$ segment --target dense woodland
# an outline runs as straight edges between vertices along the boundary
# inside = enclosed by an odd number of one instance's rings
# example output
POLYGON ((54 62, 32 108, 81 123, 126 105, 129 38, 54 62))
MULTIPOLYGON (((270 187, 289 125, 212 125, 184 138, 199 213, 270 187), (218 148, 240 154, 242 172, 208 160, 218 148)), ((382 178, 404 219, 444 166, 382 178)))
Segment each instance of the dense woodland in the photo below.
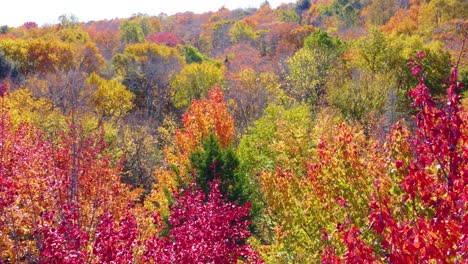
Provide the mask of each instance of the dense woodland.
POLYGON ((468 263, 468 201, 467 92, 463 85, 468 79, 468 1, 462 0, 301 0, 273 8, 266 2, 259 7, 194 14, 190 12, 154 16, 138 14, 126 19, 80 22, 73 14, 59 17, 60 24, 39 26, 33 21, 16 28, 0 26, 0 263, 468 263))

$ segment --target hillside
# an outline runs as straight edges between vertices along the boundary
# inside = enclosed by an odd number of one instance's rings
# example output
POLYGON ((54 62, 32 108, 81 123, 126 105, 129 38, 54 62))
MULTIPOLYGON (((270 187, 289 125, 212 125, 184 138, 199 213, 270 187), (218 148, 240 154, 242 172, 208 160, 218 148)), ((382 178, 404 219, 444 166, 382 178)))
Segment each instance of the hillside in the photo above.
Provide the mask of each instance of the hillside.
POLYGON ((379 0, 303 0, 273 8, 267 1, 257 8, 225 9, 199 14, 191 12, 153 16, 138 14, 128 18, 81 22, 74 16, 59 16, 60 24, 39 26, 33 21, 16 28, 0 25, 0 263, 464 263, 468 261, 468 208, 467 89, 462 85, 468 83, 468 2, 451 0, 411 1, 379 0))

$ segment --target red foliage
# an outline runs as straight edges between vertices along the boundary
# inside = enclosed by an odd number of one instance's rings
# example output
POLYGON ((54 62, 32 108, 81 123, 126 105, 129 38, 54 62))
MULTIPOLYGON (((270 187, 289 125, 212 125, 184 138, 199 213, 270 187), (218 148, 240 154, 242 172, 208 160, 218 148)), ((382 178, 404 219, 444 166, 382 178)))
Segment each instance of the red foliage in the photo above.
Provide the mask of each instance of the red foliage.
POLYGON ((4 83, 0 83, 0 98, 3 97, 4 97, 4 96, 8 90, 8 87, 6 82, 4 83))
POLYGON ((137 239, 139 233, 136 220, 134 216, 128 213, 120 222, 119 226, 116 228, 113 214, 107 212, 102 215, 96 231, 96 235, 93 247, 93 259, 99 260, 99 263, 134 263, 134 254, 133 249, 140 243, 137 239))
POLYGON ((343 236, 343 240, 347 247, 347 250, 344 256, 345 263, 373 263, 376 261, 373 255, 373 248, 366 246, 363 240, 359 238, 360 232, 354 225, 351 228, 345 231, 343 236))
POLYGON ((148 41, 149 41, 156 44, 165 45, 171 47, 175 47, 180 44, 181 44, 181 41, 174 34, 165 32, 161 32, 163 33, 155 33, 151 34, 147 37, 148 41))
MULTIPOLYGON (((11 126, 8 118, 2 113, 0 113, 0 144, 2 151, 0 151, 0 213, 2 213, 5 208, 13 203, 16 192, 17 186, 13 177, 12 178, 7 164, 4 162, 5 150, 7 144, 7 140, 11 126)), ((0 98, 0 107, 3 107, 0 111, 4 112, 3 105, 3 100, 4 99, 0 98)))
MULTIPOLYGON (((8 251, 5 255, 13 259, 25 258, 37 252, 30 249, 31 242, 36 244, 38 256, 46 263, 80 263, 73 260, 63 260, 66 256, 87 256, 88 248, 82 249, 82 245, 86 243, 87 237, 91 237, 97 224, 96 216, 105 208, 120 217, 126 212, 122 205, 133 199, 128 187, 119 181, 119 167, 112 164, 111 156, 106 153, 107 149, 102 135, 96 137, 77 135, 79 129, 71 127, 69 132, 62 132, 52 140, 47 138, 41 130, 30 124, 23 123, 14 128, 9 119, 7 111, 3 109, 0 115, 0 204, 0 233, 12 235, 0 240, 0 248, 8 251), (8 249, 14 244, 13 250, 8 249)), ((0 105, 4 99, 0 98, 0 105)))
MULTIPOLYGON (((406 199, 421 203, 422 210, 414 209, 416 215, 405 221, 398 221, 387 206, 385 201, 374 201, 371 206, 370 220, 377 223, 373 229, 383 236, 382 246, 387 250, 388 258, 391 262, 398 263, 404 262, 409 263, 427 262, 432 260, 445 261, 456 259, 468 260, 466 248, 468 220, 466 213, 468 206, 468 188, 467 167, 468 151, 466 144, 467 136, 461 116, 460 98, 456 91, 463 86, 457 82, 458 70, 454 69, 449 79, 450 85, 447 91, 447 100, 440 109, 430 96, 428 87, 424 84, 424 75, 420 66, 412 61, 413 73, 419 77, 419 85, 408 94, 414 99, 413 105, 420 110, 416 115, 417 129, 416 134, 411 138, 411 142, 414 158, 406 167, 407 172, 401 184, 401 188, 408 194, 406 199)), ((418 59, 421 60, 424 54, 418 52, 418 59)))
MULTIPOLYGON (((432 99, 424 82, 425 73, 419 63, 411 60, 412 72, 419 78, 419 83, 408 95, 414 99, 413 106, 418 108, 416 119, 417 128, 415 134, 408 139, 412 159, 406 166, 403 160, 396 160, 393 165, 403 177, 400 186, 404 198, 397 203, 409 205, 407 209, 395 208, 395 202, 390 202, 393 197, 389 194, 383 197, 379 195, 373 197, 369 207, 371 228, 380 236, 377 254, 381 254, 380 258, 391 263, 466 263, 468 259, 468 217, 466 213, 468 209, 468 167, 467 163, 468 155, 466 125, 463 119, 464 111, 460 105, 460 97, 457 93, 457 89, 461 89, 462 84, 457 82, 458 70, 454 68, 450 77, 446 101, 439 107, 432 99), (410 212, 401 214, 405 210, 410 212)), ((344 238, 347 249, 344 260, 354 263, 374 262, 372 250, 364 245, 357 229, 353 227, 344 233, 344 238)), ((336 256, 331 248, 322 252, 324 263, 336 263, 336 256)), ((419 51, 417 60, 421 61, 425 54, 419 51)), ((376 189, 380 189, 380 184, 375 184, 376 189)), ((398 133, 398 128, 391 133, 398 133)))
MULTIPOLYGON (((180 194, 175 192, 175 201, 171 208, 171 215, 168 223, 172 227, 167 237, 154 237, 146 241, 146 251, 143 257, 143 261, 153 260, 157 263, 235 263, 240 257, 250 263, 262 263, 257 254, 251 247, 245 244, 246 240, 250 235, 248 218, 250 205, 238 206, 234 203, 224 201, 218 187, 218 181, 210 182, 211 192, 207 195, 194 184, 180 194)), ((156 218, 157 224, 160 220, 156 218)))
POLYGON ((84 230, 79 227, 78 220, 79 216, 78 216, 75 205, 67 205, 62 208, 63 217, 57 225, 53 224, 52 220, 54 213, 48 212, 42 213, 43 224, 39 226, 37 233, 41 239, 40 248, 40 263, 74 264, 85 263, 87 256, 86 247, 89 237, 84 230))
POLYGON ((321 253, 322 257, 321 259, 322 263, 333 264, 341 264, 341 259, 336 253, 336 249, 331 245, 330 240, 330 235, 326 232, 324 228, 321 229, 322 237, 322 244, 324 248, 324 249, 321 253))

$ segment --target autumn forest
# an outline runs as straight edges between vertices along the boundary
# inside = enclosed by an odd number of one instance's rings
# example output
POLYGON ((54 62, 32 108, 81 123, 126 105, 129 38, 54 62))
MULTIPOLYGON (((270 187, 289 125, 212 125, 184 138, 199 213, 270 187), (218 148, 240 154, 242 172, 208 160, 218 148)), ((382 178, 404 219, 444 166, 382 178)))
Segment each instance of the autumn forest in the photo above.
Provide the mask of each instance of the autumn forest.
POLYGON ((18 27, 0 26, 0 263, 216 263, 468 263, 468 92, 463 83, 468 84, 468 1, 462 0, 300 0, 294 3, 271 7, 267 0, 257 8, 221 9, 212 12, 147 15, 141 12, 130 17, 84 22, 73 15, 60 15, 58 24, 40 25, 31 20, 18 27))

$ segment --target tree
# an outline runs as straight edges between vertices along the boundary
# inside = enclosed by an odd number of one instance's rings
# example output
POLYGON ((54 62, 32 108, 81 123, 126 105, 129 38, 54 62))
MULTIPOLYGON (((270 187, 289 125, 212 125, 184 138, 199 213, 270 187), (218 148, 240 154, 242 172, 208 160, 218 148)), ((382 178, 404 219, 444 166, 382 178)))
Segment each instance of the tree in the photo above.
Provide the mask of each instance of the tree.
MULTIPOLYGON (((156 208, 163 216, 169 213, 168 207, 170 203, 171 198, 166 195, 178 185, 188 185, 191 181, 192 177, 190 173, 190 155, 196 150, 201 147, 201 142, 213 133, 219 141, 222 148, 226 148, 232 144, 234 133, 234 121, 227 108, 227 104, 224 100, 224 95, 217 86, 211 92, 210 90, 208 99, 194 100, 191 106, 182 117, 182 127, 176 130, 173 136, 174 146, 166 147, 164 150, 167 166, 155 169, 155 176, 158 183, 152 193, 148 201, 157 201, 158 205, 156 208)), ((145 206, 151 208, 155 208, 152 204, 147 202, 145 206)))
POLYGON ((447 21, 456 19, 458 18, 463 19, 468 11, 468 3, 463 1, 445 0, 435 0, 429 2, 425 5, 422 5, 419 15, 418 19, 419 25, 419 31, 425 35, 429 36, 433 34, 433 30, 438 27, 443 23, 447 21))
POLYGON ((366 129, 370 129, 369 125, 374 122, 386 111, 387 106, 391 108, 396 105, 389 105, 389 99, 395 89, 397 83, 394 76, 390 74, 371 74, 355 69, 351 76, 347 76, 342 72, 335 73, 337 77, 327 83, 327 101, 339 110, 345 119, 357 121, 364 125, 366 129), (339 80, 338 76, 342 77, 339 80))
POLYGON ((206 60, 209 60, 205 57, 206 56, 199 51, 199 50, 194 47, 190 45, 185 45, 184 48, 185 61, 187 64, 196 63, 200 63, 206 60))
POLYGON ((40 237, 39 252, 40 250, 39 261, 42 263, 46 262, 56 264, 61 263, 72 264, 79 263, 77 264, 85 263, 86 258, 89 256, 86 247, 90 236, 82 229, 78 223, 78 215, 75 213, 73 204, 63 207, 64 217, 55 225, 52 220, 54 214, 50 212, 46 212, 42 217, 44 222, 35 230, 40 237))
POLYGON ((38 73, 38 74, 42 74, 50 72, 65 71, 73 69, 76 65, 76 61, 74 55, 75 47, 71 44, 62 42, 55 39, 49 40, 40 39, 20 40, 4 39, 0 41, 0 48, 6 57, 15 63, 17 63, 20 73, 26 75, 38 73))
POLYGON ((65 259, 71 263, 75 260, 85 262, 87 240, 97 225, 97 217, 106 209, 119 218, 124 214, 121 205, 135 200, 138 195, 138 191, 133 192, 118 180, 120 167, 113 164, 113 158, 109 153, 102 134, 93 134, 86 136, 83 131, 71 124, 68 131, 56 131, 51 138, 34 125, 22 122, 14 130, 8 116, 9 109, 4 107, 1 97, 0 141, 2 145, 2 152, 0 156, 1 205, 0 214, 0 230, 1 235, 0 244, 2 260, 18 261, 23 258, 32 261, 39 259, 44 262, 61 263, 65 259))
MULTIPOLYGON (((249 203, 239 207, 236 203, 225 202, 219 188, 219 183, 215 181, 210 184, 211 191, 207 195, 194 184, 190 185, 181 194, 175 193, 174 203, 171 207, 171 216, 168 221, 171 227, 167 237, 154 237, 145 242, 146 248, 142 260, 158 263, 196 263, 200 262, 207 263, 233 263, 240 259, 250 263, 262 263, 258 256, 249 245, 245 244, 246 239, 251 235, 248 229, 249 203)), ((160 219, 156 219, 156 225, 160 225, 160 219)))
POLYGON ((169 85, 170 81, 170 76, 178 72, 183 65, 183 59, 176 49, 165 46, 149 43, 136 44, 128 45, 123 54, 116 55, 113 59, 113 63, 116 69, 116 74, 123 79, 123 84, 136 95, 135 105, 142 110, 146 111, 148 117, 154 118, 157 124, 161 124, 165 113, 169 111, 171 102, 169 85))
POLYGON ((105 212, 100 216, 100 220, 95 232, 95 236, 92 251, 92 258, 94 263, 128 263, 135 262, 137 254, 134 252, 136 247, 138 247, 140 243, 139 238, 139 232, 135 216, 128 212, 120 221, 117 227, 113 216, 110 212, 105 212))
MULTIPOLYGON (((417 261, 448 259, 466 261, 468 257, 464 251, 463 226, 467 224, 466 183, 463 176, 466 172, 466 150, 463 146, 467 138, 467 134, 462 120, 463 110, 459 105, 459 96, 456 91, 463 86, 457 82, 458 72, 455 67, 449 79, 450 83, 447 93, 446 103, 439 110, 435 105, 424 82, 424 75, 421 71, 421 65, 413 64, 413 74, 418 75, 419 83, 409 94, 414 100, 413 106, 418 107, 416 134, 409 139, 414 157, 407 161, 395 161, 395 165, 403 175, 401 190, 409 196, 407 202, 419 205, 413 209, 413 215, 399 216, 389 207, 385 197, 376 197, 371 206, 370 220, 381 219, 374 228, 377 233, 383 236, 383 250, 389 252, 389 260, 396 261, 403 259, 410 259, 417 261), (407 230, 406 236, 397 238, 391 235, 402 230, 407 230), (399 251, 388 250, 390 245, 398 246, 399 251), (436 166, 436 170, 430 169, 436 166)), ((419 53, 419 59, 423 58, 424 54, 419 53)))
POLYGON ((140 25, 135 21, 130 21, 124 20, 119 27, 119 29, 121 33, 121 41, 125 43, 140 43, 144 41, 145 37, 144 33, 140 25))
POLYGON ((302 24, 302 16, 303 12, 307 11, 311 6, 311 4, 310 0, 298 0, 295 7, 295 11, 299 18, 299 24, 302 24))
POLYGON ((80 29, 74 28, 67 28, 67 27, 57 32, 57 35, 62 41, 70 43, 81 43, 79 44, 85 43, 90 40, 89 39, 89 34, 84 31, 80 29))
POLYGON ((370 74, 374 75, 378 73, 382 73, 389 72, 393 66, 395 62, 395 51, 391 47, 388 38, 383 34, 385 33, 380 32, 375 28, 371 28, 369 36, 361 39, 357 42, 358 54, 356 59, 359 66, 364 69, 370 72, 370 74))
POLYGON ((0 26, 0 35, 7 34, 10 30, 10 28, 6 25, 2 25, 4 26, 0 26))
POLYGON ((332 3, 322 10, 322 14, 326 16, 330 16, 334 15, 337 17, 340 27, 346 28, 356 26, 358 22, 358 18, 359 12, 362 6, 360 0, 333 0, 332 3))
POLYGON ((15 78, 18 74, 18 68, 16 64, 10 60, 4 55, 3 51, 0 50, 0 80, 3 80, 9 77, 11 78, 15 78))
POLYGON ((296 98, 299 102, 306 102, 313 106, 320 102, 325 94, 324 86, 331 71, 334 65, 338 64, 339 58, 345 50, 344 44, 337 38, 330 37, 325 31, 317 30, 304 40, 304 47, 295 53, 291 58, 287 59, 289 73, 287 77, 288 81, 288 89, 291 95, 296 98))
POLYGON ((236 130, 242 134, 256 120, 262 116, 265 108, 270 104, 276 104, 280 105, 289 103, 292 99, 286 96, 283 90, 280 89, 280 84, 279 77, 272 73, 268 72, 263 72, 259 75, 254 69, 244 69, 232 77, 229 83, 230 88, 228 92, 229 97, 233 99, 235 103, 234 116, 236 130))
POLYGON ((274 171, 276 167, 287 167, 295 172, 303 171, 306 164, 306 159, 312 148, 310 135, 312 128, 312 124, 309 112, 306 105, 300 105, 288 108, 284 106, 279 106, 271 103, 265 110, 263 116, 254 122, 254 126, 250 127, 247 134, 241 138, 237 153, 241 162, 241 170, 248 174, 248 178, 256 179, 263 170, 274 171))
POLYGON ((71 14, 69 16, 65 14, 59 16, 60 25, 64 28, 69 29, 75 29, 78 27, 79 21, 77 17, 75 15, 71 14))
MULTIPOLYGON (((366 138, 362 129, 338 122, 334 120, 323 122, 323 119, 331 118, 321 114, 315 122, 313 130, 317 130, 307 139, 310 143, 309 152, 291 156, 290 163, 295 162, 294 158, 301 157, 304 162, 293 167, 286 162, 275 170, 264 171, 260 178, 265 201, 268 205, 267 211, 275 224, 276 241, 270 247, 273 252, 268 253, 273 261, 294 261, 304 263, 320 262, 321 251, 327 248, 327 244, 334 245, 334 252, 344 252, 344 248, 341 243, 342 235, 339 231, 343 226, 354 225, 360 230, 367 228, 368 205, 373 194, 373 182, 381 178, 385 173, 385 156, 379 151, 380 147, 376 141, 366 138), (331 235, 327 235, 328 241, 323 240, 324 232, 331 235)), ((366 232, 365 241, 371 241, 376 238, 366 232)), ((383 188, 382 192, 388 189, 383 188)))
POLYGON ((229 35, 231 39, 231 42, 235 44, 243 41, 246 42, 252 42, 256 40, 257 39, 257 35, 254 29, 252 26, 244 22, 240 21, 238 23, 237 21, 229 31, 229 35))
POLYGON ((254 206, 250 211, 252 215, 257 216, 260 210, 258 201, 255 201, 253 195, 253 185, 246 176, 241 172, 237 171, 239 163, 239 161, 232 147, 221 148, 217 138, 212 133, 208 137, 201 142, 201 147, 190 154, 191 171, 194 173, 197 185, 207 194, 211 191, 209 187, 214 180, 218 181, 219 185, 219 190, 223 196, 228 198, 232 202, 236 202, 240 205, 245 205, 247 202, 254 206))
POLYGON ((142 15, 138 14, 138 16, 132 19, 138 22, 140 26, 145 37, 147 37, 150 35, 160 31, 161 29, 160 20, 156 17, 150 17, 147 15, 142 15))
POLYGON ((179 73, 175 75, 170 84, 172 93, 172 100, 175 106, 179 108, 187 107, 195 99, 199 100, 203 98, 207 95, 208 89, 217 85, 222 86, 224 81, 224 76, 225 68, 210 62, 203 62, 201 63, 194 63, 185 65, 179 73))
POLYGON ((107 80, 100 77, 94 73, 86 80, 87 85, 93 86, 95 91, 91 99, 91 103, 94 107, 97 115, 102 118, 114 120, 122 118, 133 108, 133 101, 135 96, 129 91, 128 91, 124 85, 115 80, 107 80))
POLYGON ((155 33, 148 36, 147 38, 150 42, 161 45, 165 45, 169 47, 173 47, 173 48, 180 44, 181 42, 175 35, 171 33, 164 32, 162 33, 155 33))
POLYGON ((367 21, 372 25, 380 26, 386 23, 392 18, 398 7, 396 1, 390 0, 374 0, 362 11, 367 13, 367 21))
MULTIPOLYGON (((369 217, 370 227, 380 238, 367 255, 374 254, 376 258, 395 263, 448 262, 466 262, 468 258, 466 251, 467 202, 466 175, 467 167, 466 163, 467 155, 466 143, 467 137, 465 118, 467 111, 460 106, 458 91, 464 85, 457 81, 458 69, 454 68, 449 78, 446 101, 438 106, 433 100, 425 83, 425 74, 421 65, 424 54, 419 51, 417 61, 410 62, 413 74, 418 77, 419 84, 408 93, 414 100, 412 105, 418 109, 415 116, 416 130, 413 134, 400 125, 396 126, 390 135, 395 144, 390 145, 389 172, 381 181, 375 182, 374 187, 379 195, 374 195, 369 206, 369 217), (381 191, 390 184, 391 192, 381 191)), ((349 245, 345 254, 352 254, 354 244, 364 244, 360 235, 348 238, 349 245)), ((364 255, 355 255, 357 262, 363 261, 364 255)))

